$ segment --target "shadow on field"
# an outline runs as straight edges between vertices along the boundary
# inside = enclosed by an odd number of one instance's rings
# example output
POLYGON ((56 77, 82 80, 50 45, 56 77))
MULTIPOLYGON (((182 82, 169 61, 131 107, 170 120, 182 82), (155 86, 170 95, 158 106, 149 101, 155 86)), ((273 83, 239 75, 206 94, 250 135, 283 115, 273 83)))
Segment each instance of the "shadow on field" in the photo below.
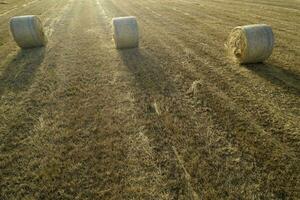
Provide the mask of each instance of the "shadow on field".
MULTIPOLYGON (((245 65, 247 69, 248 69, 254 72, 263 78, 275 85, 277 85, 285 89, 293 89, 298 95, 300 92, 300 76, 290 71, 276 65, 275 65, 268 63, 261 63, 257 64, 251 64, 245 65)), ((288 90, 291 92, 293 91, 288 90)))
POLYGON ((141 49, 136 48, 138 49, 119 50, 119 53, 123 61, 124 65, 126 65, 131 73, 133 74, 137 85, 143 91, 149 91, 157 93, 157 94, 166 95, 166 96, 170 94, 174 91, 174 87, 172 83, 164 72, 162 64, 158 62, 155 58, 151 53, 141 49))
POLYGON ((36 72, 41 63, 43 62, 45 54, 45 49, 43 46, 42 48, 28 49, 24 50, 20 50, 14 58, 12 58, 10 62, 3 65, 2 67, 4 68, 0 76, 0 96, 7 90, 15 92, 19 92, 26 89, 30 86, 32 82, 36 72))

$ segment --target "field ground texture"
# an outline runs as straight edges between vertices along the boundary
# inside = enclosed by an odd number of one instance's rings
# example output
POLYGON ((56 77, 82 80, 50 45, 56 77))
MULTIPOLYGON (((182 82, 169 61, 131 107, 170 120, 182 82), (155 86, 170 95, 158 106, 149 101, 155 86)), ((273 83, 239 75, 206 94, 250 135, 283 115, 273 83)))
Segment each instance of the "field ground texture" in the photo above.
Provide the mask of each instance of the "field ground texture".
POLYGON ((145 199, 197 200, 202 199, 300 199, 300 52, 300 0, 93 0, 0 0, 0 199, 145 199), (228 61, 224 45, 230 30, 236 26, 263 22, 272 26, 276 37, 275 49, 270 59, 263 64, 240 66, 228 61), (20 50, 11 39, 8 29, 9 17, 26 14, 39 15, 43 21, 49 41, 48 47, 30 50, 20 50), (112 17, 137 15, 141 36, 140 49, 119 51, 114 48, 110 21, 112 17))

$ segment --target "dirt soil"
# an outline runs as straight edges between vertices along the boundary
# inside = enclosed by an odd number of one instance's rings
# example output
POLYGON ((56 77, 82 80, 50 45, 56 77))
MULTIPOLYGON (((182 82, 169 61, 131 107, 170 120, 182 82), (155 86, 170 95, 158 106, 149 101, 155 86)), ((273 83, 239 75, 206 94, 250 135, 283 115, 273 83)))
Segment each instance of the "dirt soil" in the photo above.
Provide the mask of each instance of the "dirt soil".
POLYGON ((298 0, 128 0, 0 0, 0 199, 94 199, 193 200, 208 199, 300 199, 300 34, 300 4, 298 0), (231 29, 237 26, 265 22, 273 27, 276 43, 272 56, 265 63, 239 66, 228 59, 224 45, 231 29), (20 50, 13 41, 8 31, 8 21, 11 16, 33 14, 41 16, 49 42, 46 48, 20 50), (137 17, 141 35, 140 49, 118 51, 113 47, 111 18, 132 15, 137 17))

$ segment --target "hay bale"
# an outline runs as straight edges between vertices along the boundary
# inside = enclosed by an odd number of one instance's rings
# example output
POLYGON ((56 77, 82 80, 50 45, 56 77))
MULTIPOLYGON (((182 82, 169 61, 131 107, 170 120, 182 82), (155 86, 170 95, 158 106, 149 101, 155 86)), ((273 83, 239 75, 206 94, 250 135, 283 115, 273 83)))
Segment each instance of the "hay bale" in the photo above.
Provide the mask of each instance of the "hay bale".
POLYGON ((29 15, 27 16, 19 16, 11 18, 10 23, 10 29, 13 37, 18 46, 22 48, 32 48, 36 47, 45 46, 47 42, 47 40, 45 34, 44 35, 42 24, 40 20, 37 16, 29 15))
POLYGON ((128 17, 123 17, 113 18, 112 22, 113 26, 114 39, 115 43, 117 49, 132 48, 138 47, 139 43, 139 37, 138 26, 137 22, 136 17, 130 16, 128 17))
POLYGON ((242 64, 253 63, 257 63, 265 61, 272 53, 273 48, 274 44, 274 37, 272 29, 270 26, 263 24, 258 24, 254 25, 240 26, 233 29, 229 36, 229 38, 226 46, 227 46, 230 56, 236 61, 242 64))

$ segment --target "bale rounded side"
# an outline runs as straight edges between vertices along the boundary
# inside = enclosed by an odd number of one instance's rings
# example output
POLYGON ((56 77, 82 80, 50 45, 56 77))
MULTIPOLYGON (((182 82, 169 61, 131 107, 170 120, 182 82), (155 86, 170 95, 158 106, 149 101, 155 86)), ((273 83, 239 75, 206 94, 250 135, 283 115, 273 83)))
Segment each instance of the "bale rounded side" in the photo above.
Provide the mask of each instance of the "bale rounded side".
POLYGON ((46 37, 44 33, 42 24, 40 20, 37 16, 31 15, 27 15, 29 16, 19 16, 11 18, 10 23, 10 29, 13 37, 18 46, 22 48, 32 48, 36 47, 45 46, 47 42, 47 41, 46 37))
POLYGON ((139 46, 139 36, 138 25, 137 21, 135 17, 129 16, 131 17, 123 17, 113 18, 112 22, 114 35, 113 36, 115 43, 117 49, 131 48, 135 48, 139 46))
POLYGON ((233 29, 230 34, 227 45, 230 55, 241 64, 253 63, 257 63, 262 62, 269 58, 272 53, 274 44, 274 35, 271 27, 267 25, 263 24, 257 24, 255 25, 240 26, 233 29))

